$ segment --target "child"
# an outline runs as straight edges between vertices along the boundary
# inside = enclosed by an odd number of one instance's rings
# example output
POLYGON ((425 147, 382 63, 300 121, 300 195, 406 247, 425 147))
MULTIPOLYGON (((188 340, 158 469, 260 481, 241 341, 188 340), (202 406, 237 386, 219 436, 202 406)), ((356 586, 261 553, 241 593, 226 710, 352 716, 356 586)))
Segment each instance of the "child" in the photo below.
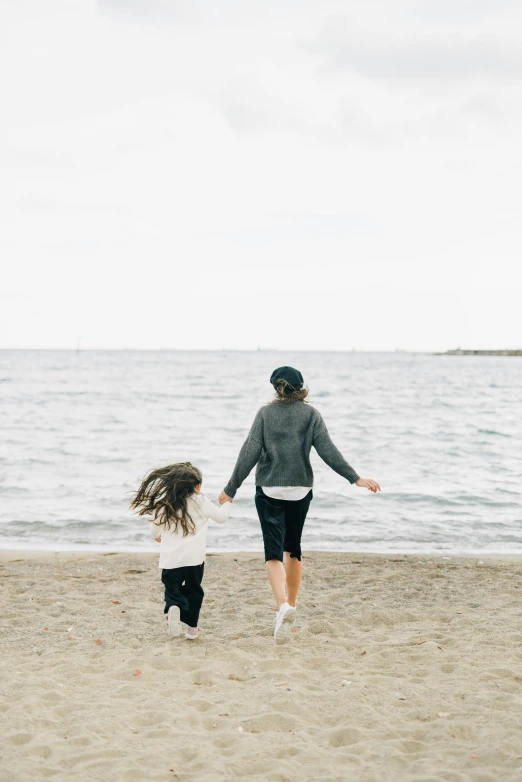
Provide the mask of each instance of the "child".
POLYGON ((201 584, 203 577, 209 517, 220 524, 229 517, 231 502, 226 502, 219 508, 201 494, 202 473, 189 462, 170 465, 153 470, 144 479, 131 504, 140 516, 151 514, 153 518, 150 527, 152 535, 160 544, 159 566, 162 570, 162 581, 165 587, 165 605, 164 612, 167 616, 169 634, 178 636, 184 631, 186 639, 193 640, 198 637, 198 620, 204 594, 201 584))

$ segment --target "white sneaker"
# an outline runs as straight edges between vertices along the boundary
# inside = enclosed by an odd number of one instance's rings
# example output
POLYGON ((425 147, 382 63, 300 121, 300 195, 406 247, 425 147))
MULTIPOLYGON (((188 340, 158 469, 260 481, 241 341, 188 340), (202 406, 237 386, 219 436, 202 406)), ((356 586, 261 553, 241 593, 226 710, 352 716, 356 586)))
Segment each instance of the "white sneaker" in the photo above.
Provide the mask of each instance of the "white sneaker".
POLYGON ((284 643, 290 638, 290 627, 295 620, 296 613, 296 609, 285 602, 280 608, 277 613, 274 634, 275 641, 279 644, 284 643))
POLYGON ((180 615, 180 608, 177 606, 170 606, 168 610, 167 616, 168 624, 168 630, 169 634, 175 636, 179 636, 181 632, 180 615))

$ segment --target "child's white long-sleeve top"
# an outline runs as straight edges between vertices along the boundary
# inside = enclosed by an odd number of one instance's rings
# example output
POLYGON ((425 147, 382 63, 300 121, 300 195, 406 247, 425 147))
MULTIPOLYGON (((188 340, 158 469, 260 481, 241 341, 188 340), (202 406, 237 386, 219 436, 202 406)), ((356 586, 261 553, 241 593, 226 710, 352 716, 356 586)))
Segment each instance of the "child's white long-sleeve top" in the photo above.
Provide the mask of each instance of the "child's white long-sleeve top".
POLYGON ((195 525, 195 533, 184 536, 180 524, 175 532, 173 524, 169 530, 162 524, 150 523, 150 532, 155 539, 161 536, 159 566, 160 568, 171 569, 181 567, 199 565, 205 561, 207 532, 209 519, 221 524, 229 518, 231 503, 227 501, 221 506, 215 505, 202 494, 194 493, 187 501, 187 510, 195 525))

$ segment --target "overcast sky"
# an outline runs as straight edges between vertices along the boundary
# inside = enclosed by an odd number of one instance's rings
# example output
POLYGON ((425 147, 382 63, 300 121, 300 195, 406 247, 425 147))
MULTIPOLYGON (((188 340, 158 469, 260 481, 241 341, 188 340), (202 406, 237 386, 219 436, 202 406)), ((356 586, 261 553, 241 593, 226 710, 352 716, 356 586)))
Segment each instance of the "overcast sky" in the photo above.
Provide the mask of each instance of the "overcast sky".
POLYGON ((79 336, 83 347, 118 348, 445 349, 453 347, 522 347, 522 242, 520 225, 522 168, 522 4, 509 0, 237 0, 0 0, 0 347, 74 347, 79 336))

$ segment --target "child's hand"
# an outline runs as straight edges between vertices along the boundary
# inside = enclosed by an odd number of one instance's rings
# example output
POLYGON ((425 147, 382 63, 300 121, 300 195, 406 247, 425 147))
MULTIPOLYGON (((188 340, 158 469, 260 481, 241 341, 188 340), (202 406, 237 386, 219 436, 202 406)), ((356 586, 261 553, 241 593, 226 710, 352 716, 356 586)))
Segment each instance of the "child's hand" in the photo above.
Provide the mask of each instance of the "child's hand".
POLYGON ((224 491, 222 491, 219 496, 218 500, 220 504, 223 504, 228 501, 231 502, 233 501, 233 498, 229 497, 224 491))
POLYGON ((357 486, 366 488, 374 493, 381 490, 381 489, 378 483, 372 479, 359 478, 356 482, 357 486))
POLYGON ((156 542, 161 543, 161 534, 159 537, 155 538, 156 542))

